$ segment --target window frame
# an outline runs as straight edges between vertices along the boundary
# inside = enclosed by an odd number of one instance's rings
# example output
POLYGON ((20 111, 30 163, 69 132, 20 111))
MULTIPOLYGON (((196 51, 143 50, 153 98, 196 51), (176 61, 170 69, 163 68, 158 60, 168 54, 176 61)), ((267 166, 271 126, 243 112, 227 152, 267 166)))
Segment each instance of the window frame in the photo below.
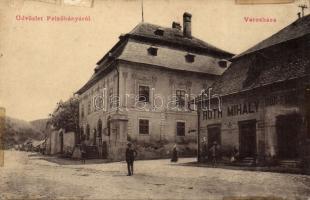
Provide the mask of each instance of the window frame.
POLYGON ((182 137, 186 136, 186 121, 178 120, 176 122, 176 136, 178 137, 182 137), (179 123, 181 123, 184 125, 182 126, 180 127, 183 128, 183 134, 179 134, 179 127, 180 129, 179 123))
POLYGON ((158 52, 158 48, 154 47, 150 47, 147 49, 148 55, 154 56, 157 56, 158 52))
POLYGON ((112 87, 108 89, 110 90, 108 92, 109 104, 109 108, 112 109, 113 107, 113 103, 115 102, 113 102, 114 88, 112 87))
POLYGON ((176 97, 176 106, 180 109, 185 108, 186 104, 185 106, 186 102, 186 90, 182 89, 176 89, 176 93, 175 91, 176 97), (182 94, 178 94, 178 92, 184 92, 184 99, 183 99, 184 101, 181 105, 180 103, 179 97, 182 97, 182 94))
MULTIPOLYGON (((141 118, 139 119, 138 120, 138 129, 139 135, 150 135, 150 120, 149 119, 141 118), (141 130, 141 122, 143 121, 147 121, 147 133, 142 133, 141 130)), ((146 126, 145 123, 144 126, 146 126)))
POLYGON ((81 118, 82 120, 85 116, 84 109, 84 104, 81 104, 81 118))
POLYGON ((91 112, 91 100, 88 100, 87 105, 87 113, 88 115, 91 114, 92 110, 91 112))
POLYGON ((196 55, 189 53, 185 55, 185 60, 187 63, 191 63, 195 62, 195 59, 196 55))
POLYGON ((141 102, 150 103, 150 86, 149 85, 145 85, 142 84, 138 85, 138 101, 141 102), (146 99, 144 100, 139 99, 143 97, 142 95, 141 97, 140 90, 141 92, 140 87, 143 87, 148 88, 148 95, 146 99))

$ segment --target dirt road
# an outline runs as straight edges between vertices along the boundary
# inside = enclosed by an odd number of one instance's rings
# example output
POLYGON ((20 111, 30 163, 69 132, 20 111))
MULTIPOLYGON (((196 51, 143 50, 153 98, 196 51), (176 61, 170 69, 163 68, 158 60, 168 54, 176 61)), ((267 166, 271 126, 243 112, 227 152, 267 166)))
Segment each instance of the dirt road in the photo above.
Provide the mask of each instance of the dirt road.
MULTIPOLYGON (((124 162, 110 163, 100 163, 93 161, 84 165, 77 161, 72 161, 42 156, 31 153, 12 151, 5 151, 5 166, 0 169, 0 199, 52 199, 154 199, 221 199, 224 197, 243 197, 247 196, 276 197, 291 199, 310 199, 310 176, 302 175, 284 174, 264 172, 255 172, 214 168, 203 168, 184 166, 177 164, 172 164, 167 160, 136 161, 135 166, 135 175, 130 177, 126 176, 126 166, 124 162)), ((194 161, 188 158, 186 159, 181 159, 179 163, 194 161)))

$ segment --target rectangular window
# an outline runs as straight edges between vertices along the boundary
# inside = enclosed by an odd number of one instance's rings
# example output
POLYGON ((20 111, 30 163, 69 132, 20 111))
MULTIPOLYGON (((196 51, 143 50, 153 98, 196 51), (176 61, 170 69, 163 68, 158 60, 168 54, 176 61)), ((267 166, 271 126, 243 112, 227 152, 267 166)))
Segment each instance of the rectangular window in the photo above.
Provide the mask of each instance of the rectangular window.
POLYGON ((91 101, 88 101, 87 113, 90 114, 91 112, 91 101))
POLYGON ((139 122, 139 134, 149 134, 149 120, 140 119, 139 122))
POLYGON ((113 88, 110 88, 109 91, 109 107, 112 108, 113 108, 113 102, 114 104, 113 97, 113 88))
POLYGON ((185 106, 185 91, 183 90, 176 90, 176 103, 177 107, 182 108, 186 107, 185 106))
POLYGON ((187 54, 185 57, 186 62, 191 63, 193 63, 195 60, 195 55, 191 54, 187 54))
POLYGON ((84 105, 81 105, 81 118, 84 118, 84 105))
POLYGON ((149 102, 150 98, 149 99, 150 95, 150 90, 148 86, 139 86, 139 101, 142 102, 149 102))
POLYGON ((153 56, 157 56, 158 48, 157 48, 152 47, 148 48, 148 54, 153 56))
POLYGON ((185 122, 177 122, 176 128, 177 132, 177 136, 185 136, 185 122))

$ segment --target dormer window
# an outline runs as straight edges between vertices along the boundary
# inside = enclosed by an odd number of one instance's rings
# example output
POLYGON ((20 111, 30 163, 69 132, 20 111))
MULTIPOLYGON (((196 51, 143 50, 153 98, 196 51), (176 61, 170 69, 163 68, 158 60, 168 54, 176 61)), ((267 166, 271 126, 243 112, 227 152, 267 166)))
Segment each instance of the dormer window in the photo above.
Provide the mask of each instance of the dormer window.
POLYGON ((157 54, 158 48, 153 47, 149 47, 151 48, 148 48, 148 54, 153 56, 157 56, 157 54))
POLYGON ((227 61, 225 60, 222 60, 218 61, 219 66, 222 68, 226 68, 227 66, 227 61))
POLYGON ((188 53, 185 57, 186 62, 191 63, 193 63, 195 60, 195 55, 188 53))
POLYGON ((155 30, 154 33, 155 35, 162 36, 164 35, 164 30, 160 28, 159 28, 155 30))

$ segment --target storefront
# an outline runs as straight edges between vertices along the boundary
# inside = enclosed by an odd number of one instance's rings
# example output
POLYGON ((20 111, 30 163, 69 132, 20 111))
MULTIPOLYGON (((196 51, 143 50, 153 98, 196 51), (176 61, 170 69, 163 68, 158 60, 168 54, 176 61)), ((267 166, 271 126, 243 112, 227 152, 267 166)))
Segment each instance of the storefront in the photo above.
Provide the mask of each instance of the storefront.
POLYGON ((201 95, 197 100, 199 106, 200 120, 199 135, 198 139, 200 152, 199 156, 204 157, 202 148, 207 144, 208 148, 216 141, 220 146, 222 157, 230 157, 235 148, 238 152, 238 156, 240 160, 251 158, 255 163, 265 163, 272 159, 280 162, 286 160, 292 160, 300 162, 309 163, 310 148, 309 113, 310 91, 309 87, 310 79, 310 38, 309 34, 310 16, 305 16, 272 36, 243 53, 234 57, 231 65, 206 93, 201 95))

